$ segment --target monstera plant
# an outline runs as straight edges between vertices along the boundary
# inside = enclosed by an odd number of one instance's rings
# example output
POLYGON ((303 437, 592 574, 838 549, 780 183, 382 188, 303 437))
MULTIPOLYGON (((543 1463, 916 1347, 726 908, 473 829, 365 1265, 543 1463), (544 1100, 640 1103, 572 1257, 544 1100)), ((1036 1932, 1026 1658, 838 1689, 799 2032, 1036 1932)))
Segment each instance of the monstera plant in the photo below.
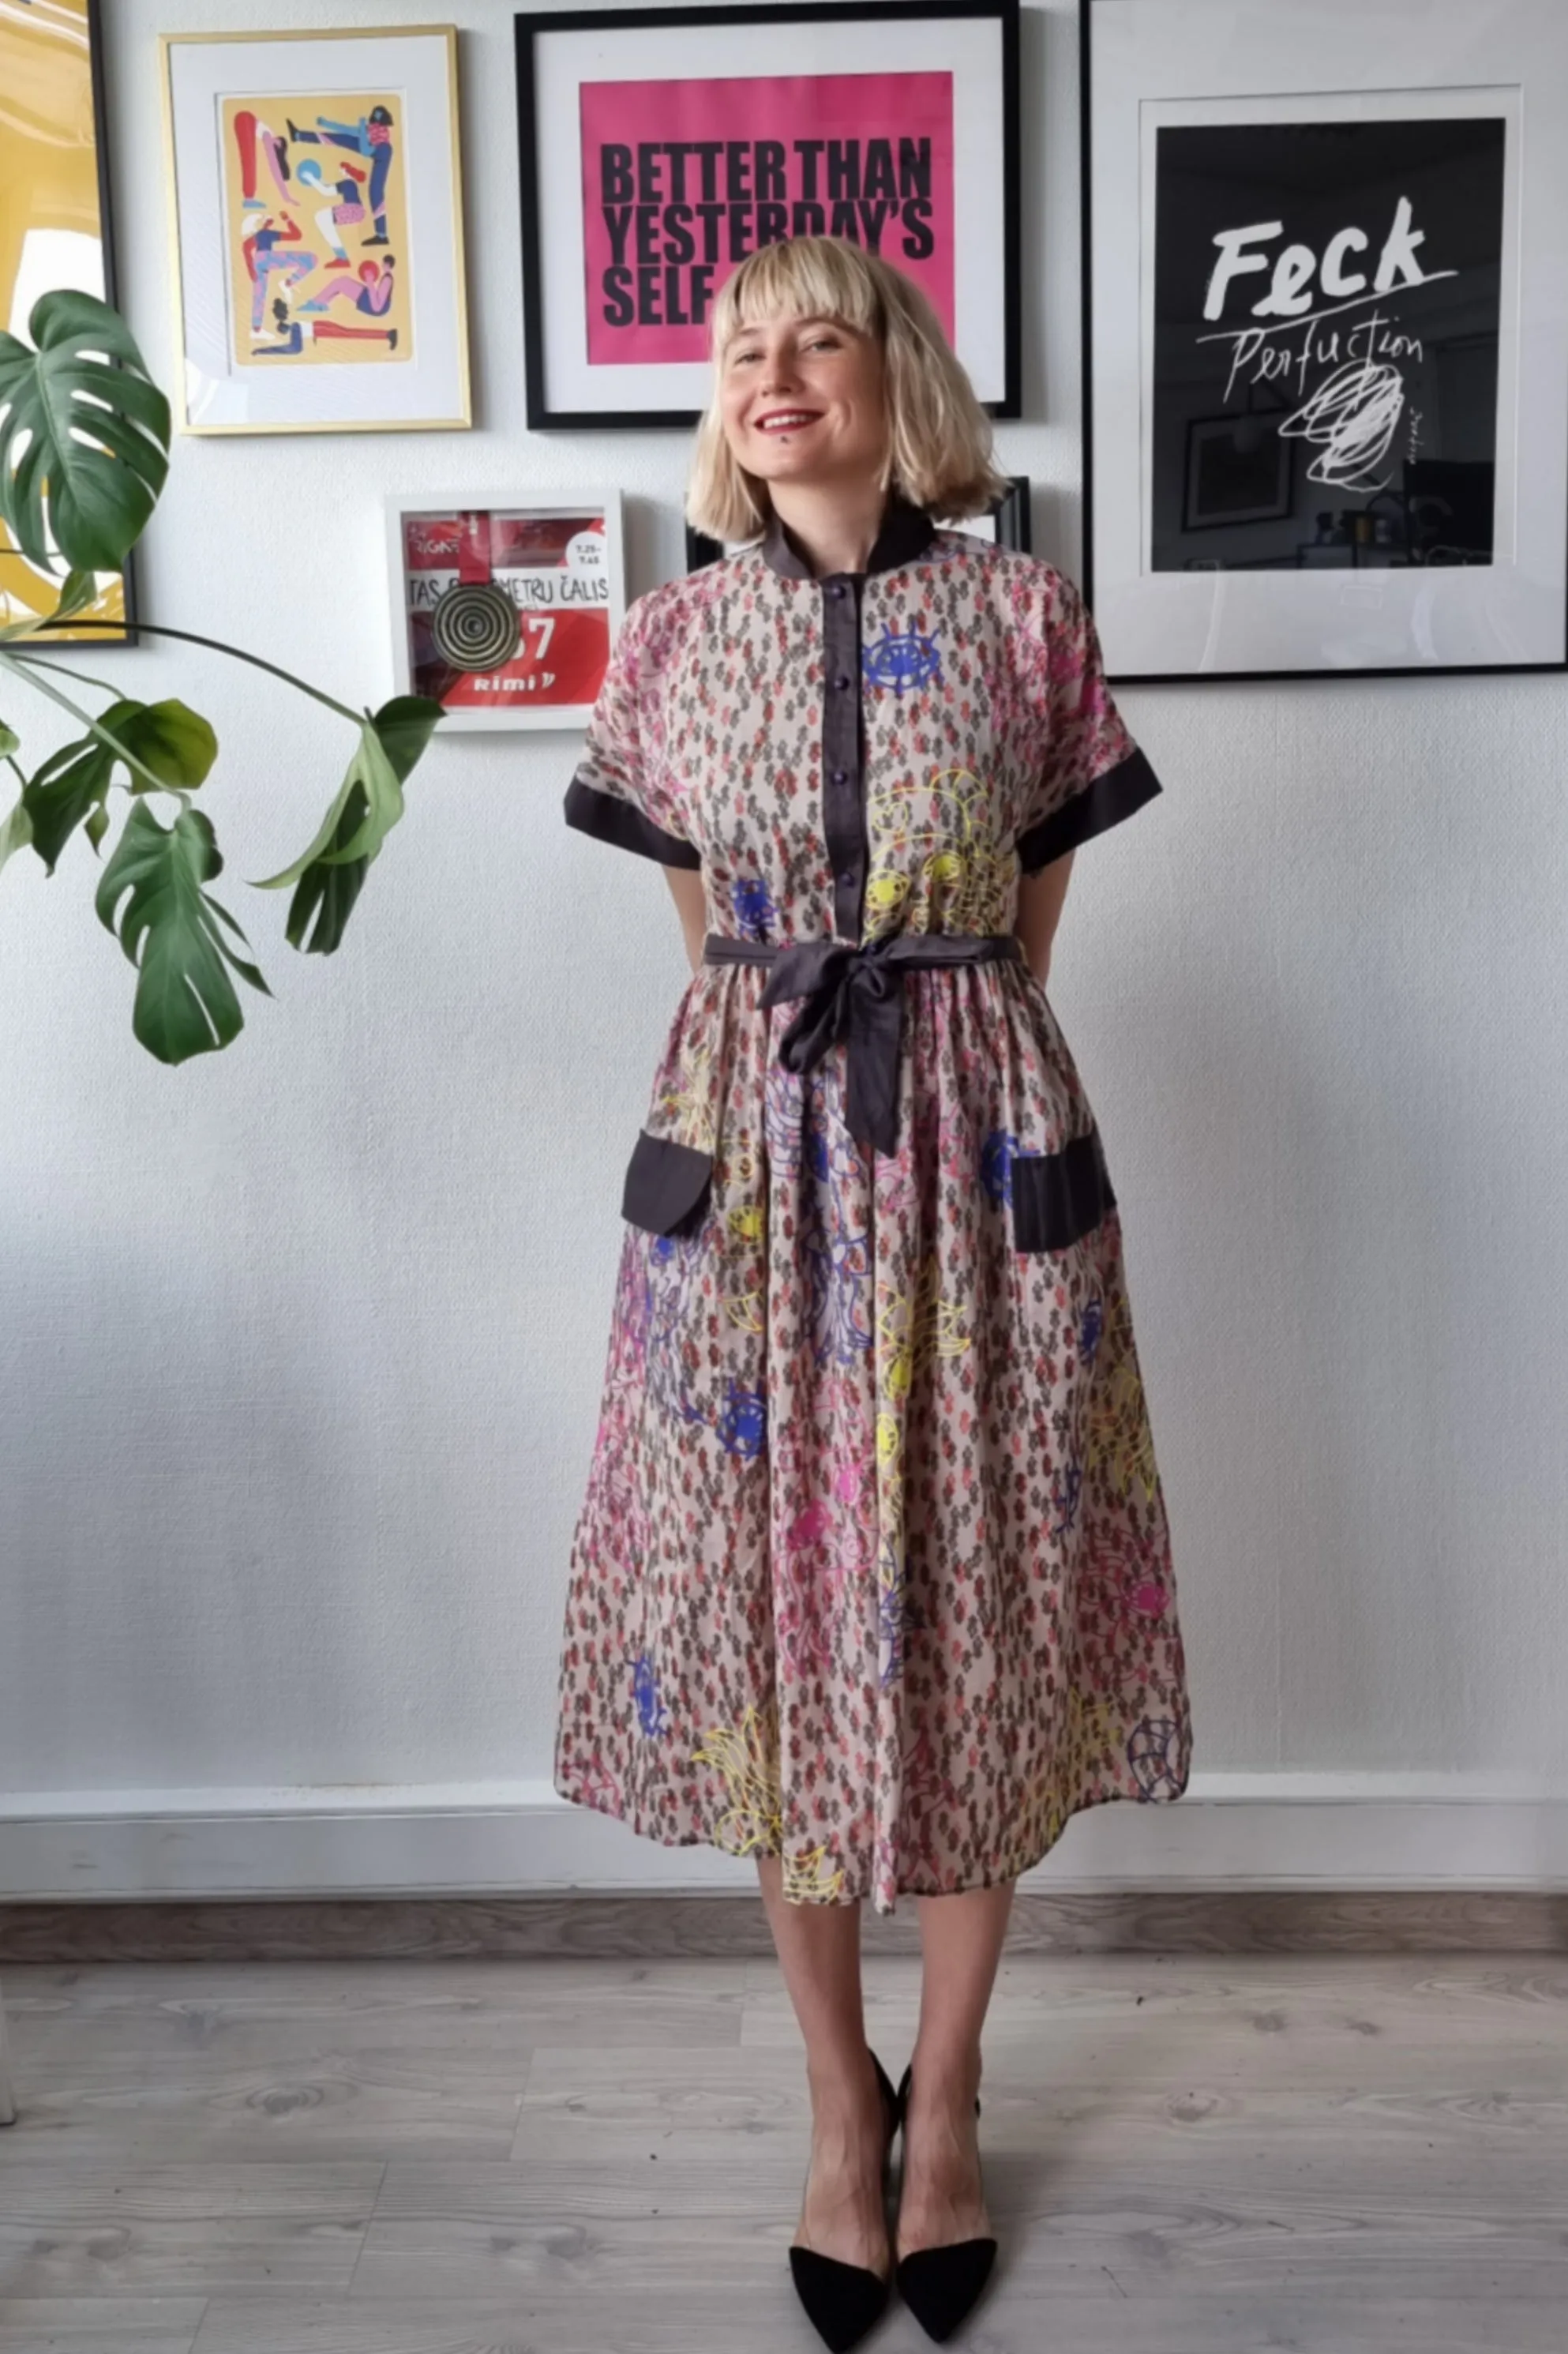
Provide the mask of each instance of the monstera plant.
MULTIPOLYGON (((192 800, 212 773, 219 745, 210 722, 177 698, 145 705, 38 652, 51 627, 94 627, 79 618, 95 593, 94 573, 118 571, 152 516, 169 466, 170 409, 114 308, 80 292, 55 291, 38 300, 27 323, 33 345, 0 332, 0 515, 22 554, 61 582, 55 614, 0 626, 0 756, 20 782, 20 798, 0 820, 0 864, 29 845, 51 876, 70 837, 79 827, 102 864, 95 910, 137 971, 132 1030, 149 1053, 168 1065, 229 1044, 244 1025, 232 972, 270 995, 240 926, 207 887, 224 867, 209 815, 192 800), (7 701, 20 683, 70 714, 85 731, 27 774, 7 701), (129 797, 124 823, 105 861, 113 787, 129 797), (94 716, 74 698, 84 687, 111 698, 94 716), (170 796, 179 807, 166 826, 154 808, 153 796, 170 796)), ((315 698, 355 731, 347 770, 313 840, 291 865, 254 885, 264 891, 293 886, 285 938, 302 951, 334 952, 373 861, 404 809, 402 787, 428 744, 442 706, 424 697, 402 696, 361 714, 250 651, 138 619, 137 628, 244 660, 315 698)))

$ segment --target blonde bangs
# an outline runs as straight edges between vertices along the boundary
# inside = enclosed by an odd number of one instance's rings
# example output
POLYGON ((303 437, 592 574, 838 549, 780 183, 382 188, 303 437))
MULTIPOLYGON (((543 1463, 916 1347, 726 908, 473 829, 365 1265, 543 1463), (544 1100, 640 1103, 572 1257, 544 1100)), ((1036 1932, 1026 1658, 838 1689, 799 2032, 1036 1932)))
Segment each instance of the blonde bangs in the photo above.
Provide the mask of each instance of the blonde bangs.
POLYGON ((895 268, 842 238, 802 237, 761 247, 740 264, 720 290, 709 324, 715 384, 698 428, 687 493, 685 517, 694 529, 723 542, 745 541, 763 532, 772 511, 767 483, 739 465, 724 433, 717 376, 726 346, 736 333, 776 318, 824 317, 878 338, 884 352, 889 434, 882 482, 940 521, 961 521, 981 512, 1006 491, 1007 479, 994 463, 991 423, 947 338, 935 309, 921 289, 895 268))
POLYGON ((835 319, 863 334, 878 332, 882 323, 877 289, 869 274, 848 259, 861 249, 824 237, 778 241, 758 249, 726 281, 715 302, 710 327, 710 348, 716 366, 735 334, 769 319, 810 317, 835 319))

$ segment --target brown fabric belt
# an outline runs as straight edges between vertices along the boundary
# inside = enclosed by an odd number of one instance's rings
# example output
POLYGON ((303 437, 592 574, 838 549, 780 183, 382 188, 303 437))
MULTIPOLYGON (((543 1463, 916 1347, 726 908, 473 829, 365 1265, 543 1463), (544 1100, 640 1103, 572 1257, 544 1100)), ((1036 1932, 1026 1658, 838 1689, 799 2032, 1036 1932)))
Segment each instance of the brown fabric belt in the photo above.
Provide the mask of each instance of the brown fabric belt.
POLYGON ((797 998, 806 1001, 779 1038, 779 1059, 787 1068, 799 1073, 813 1068, 841 1037, 847 1042, 846 1120, 852 1136, 887 1156, 896 1151, 899 1078, 903 1037, 903 970, 1023 959, 1022 944, 1017 934, 887 934, 863 946, 833 936, 797 942, 766 943, 710 933, 705 938, 704 963, 745 962, 774 966, 758 999, 765 1007, 797 998))

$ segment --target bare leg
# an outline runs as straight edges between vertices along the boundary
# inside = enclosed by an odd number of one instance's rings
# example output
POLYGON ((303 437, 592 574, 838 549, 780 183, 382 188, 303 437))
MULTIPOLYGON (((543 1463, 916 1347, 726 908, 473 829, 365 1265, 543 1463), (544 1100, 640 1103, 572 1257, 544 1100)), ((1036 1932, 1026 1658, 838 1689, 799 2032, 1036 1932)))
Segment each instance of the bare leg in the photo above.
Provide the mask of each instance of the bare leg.
POLYGON ((759 1854, 757 1860, 764 1901, 787 1986, 804 2040, 812 2112, 811 2162, 795 2243, 887 2276, 891 2262, 882 2183, 887 2120, 865 2037, 860 1972, 861 1904, 791 1903, 783 1897, 781 1859, 759 1854))
POLYGON ((917 2249, 993 2234, 981 2193, 975 2108, 981 2075, 980 2037, 1008 1923, 1015 1882, 948 1896, 917 1898, 923 1956, 922 1998, 906 2121, 896 2247, 899 2259, 917 2249))

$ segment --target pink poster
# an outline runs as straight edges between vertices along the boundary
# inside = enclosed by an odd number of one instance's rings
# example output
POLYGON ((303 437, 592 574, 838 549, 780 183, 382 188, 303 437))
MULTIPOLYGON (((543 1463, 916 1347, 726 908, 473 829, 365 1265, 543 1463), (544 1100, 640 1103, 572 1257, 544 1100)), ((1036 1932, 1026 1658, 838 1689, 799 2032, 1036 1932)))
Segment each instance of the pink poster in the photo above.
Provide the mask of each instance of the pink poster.
POLYGON ((954 332, 953 81, 947 72, 887 73, 585 83, 580 88, 588 362, 592 366, 700 361, 707 357, 706 323, 715 295, 734 267, 757 247, 801 234, 841 234, 882 255, 924 287, 951 339, 954 332))

